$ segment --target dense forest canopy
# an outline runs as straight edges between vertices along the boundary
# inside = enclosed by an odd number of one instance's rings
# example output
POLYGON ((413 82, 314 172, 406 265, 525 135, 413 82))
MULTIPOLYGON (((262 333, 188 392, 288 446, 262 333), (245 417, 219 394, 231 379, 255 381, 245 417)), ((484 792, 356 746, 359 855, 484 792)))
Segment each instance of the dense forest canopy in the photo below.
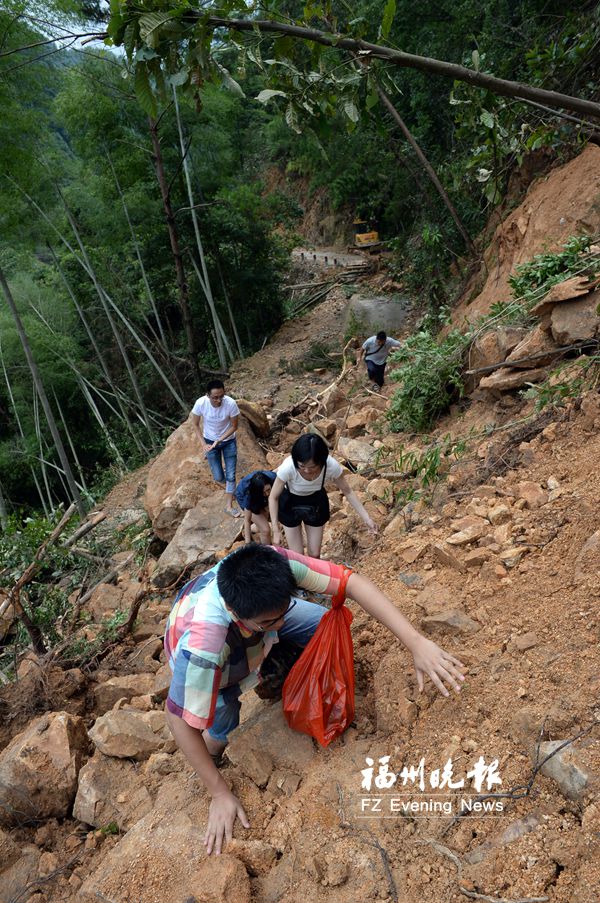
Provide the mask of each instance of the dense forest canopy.
MULTIPOLYGON (((108 12, 102 4, 41 5, 9 2, 0 9, 0 266, 82 497, 92 497, 117 473, 146 460, 187 412, 208 373, 225 372, 232 359, 258 349, 286 315, 281 285, 304 211, 316 191, 326 192, 331 208, 349 221, 356 215, 373 218, 394 256, 394 268, 425 307, 449 301, 448 265, 469 255, 491 211, 504 201, 510 173, 527 157, 565 158, 599 133, 593 116, 518 98, 340 46, 340 36, 414 54, 597 104, 600 15, 597 3, 520 0, 337 3, 191 4, 113 2, 108 12), (331 35, 323 44, 251 25, 259 19, 331 35), (249 28, 224 28, 227 19, 243 19, 249 28), (423 154, 439 183, 437 188, 416 152, 423 154)), ((51 509, 72 495, 6 292, 0 294, 0 487, 8 510, 51 509)))

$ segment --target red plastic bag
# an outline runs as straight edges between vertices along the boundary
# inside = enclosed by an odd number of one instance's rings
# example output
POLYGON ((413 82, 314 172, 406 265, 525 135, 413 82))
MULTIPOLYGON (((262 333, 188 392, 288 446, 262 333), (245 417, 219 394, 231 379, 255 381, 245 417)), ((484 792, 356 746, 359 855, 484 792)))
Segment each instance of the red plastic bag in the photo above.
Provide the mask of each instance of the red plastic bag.
POLYGON ((352 570, 344 569, 338 592, 332 599, 332 609, 323 616, 315 633, 290 671, 283 686, 283 710, 289 726, 296 731, 308 734, 324 746, 343 733, 353 720, 355 712, 355 682, 352 639, 350 629, 352 614, 344 604, 346 586, 352 570))

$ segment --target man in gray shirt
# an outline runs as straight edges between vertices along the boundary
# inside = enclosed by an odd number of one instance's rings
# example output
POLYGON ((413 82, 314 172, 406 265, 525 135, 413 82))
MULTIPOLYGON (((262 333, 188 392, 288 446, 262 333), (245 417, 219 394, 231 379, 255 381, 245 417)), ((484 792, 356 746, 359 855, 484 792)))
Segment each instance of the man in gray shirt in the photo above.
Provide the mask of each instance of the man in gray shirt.
POLYGON ((363 344, 359 354, 357 363, 364 359, 366 364, 369 378, 373 384, 372 387, 376 392, 383 386, 385 366, 388 356, 393 349, 401 347, 401 342, 395 339, 387 337, 386 332, 382 330, 375 335, 368 338, 363 344))

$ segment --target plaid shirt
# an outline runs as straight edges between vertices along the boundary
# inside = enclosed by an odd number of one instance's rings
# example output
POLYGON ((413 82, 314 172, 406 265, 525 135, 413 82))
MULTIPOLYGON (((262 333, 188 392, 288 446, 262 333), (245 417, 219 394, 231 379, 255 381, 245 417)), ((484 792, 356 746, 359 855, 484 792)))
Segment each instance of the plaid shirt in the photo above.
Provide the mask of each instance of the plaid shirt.
MULTIPOLYGON (((219 691, 238 683, 243 691, 251 688, 258 683, 258 671, 268 651, 278 640, 277 631, 251 632, 228 611, 218 589, 216 578, 220 563, 213 568, 187 583, 177 596, 166 626, 165 649, 173 675, 166 704, 167 709, 196 729, 206 729, 212 725, 219 691)), ((277 552, 287 559, 298 587, 315 592, 332 595, 337 591, 343 572, 342 566, 324 560, 312 558, 275 546, 277 552)))

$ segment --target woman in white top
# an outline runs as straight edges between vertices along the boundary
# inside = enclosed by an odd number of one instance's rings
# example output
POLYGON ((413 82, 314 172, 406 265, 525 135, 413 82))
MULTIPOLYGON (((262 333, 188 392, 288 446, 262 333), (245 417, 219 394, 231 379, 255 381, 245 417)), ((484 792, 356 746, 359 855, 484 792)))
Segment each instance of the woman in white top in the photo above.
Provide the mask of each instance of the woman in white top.
POLYGON ((283 524, 289 549, 304 555, 303 523, 306 533, 306 554, 315 558, 320 557, 324 525, 330 518, 329 501, 324 486, 327 481, 332 481, 344 495, 372 533, 377 533, 377 527, 345 479, 342 466, 331 456, 324 440, 316 434, 304 434, 294 444, 289 455, 276 471, 277 475, 269 497, 269 506, 273 528, 273 545, 281 545, 279 522, 283 524))

